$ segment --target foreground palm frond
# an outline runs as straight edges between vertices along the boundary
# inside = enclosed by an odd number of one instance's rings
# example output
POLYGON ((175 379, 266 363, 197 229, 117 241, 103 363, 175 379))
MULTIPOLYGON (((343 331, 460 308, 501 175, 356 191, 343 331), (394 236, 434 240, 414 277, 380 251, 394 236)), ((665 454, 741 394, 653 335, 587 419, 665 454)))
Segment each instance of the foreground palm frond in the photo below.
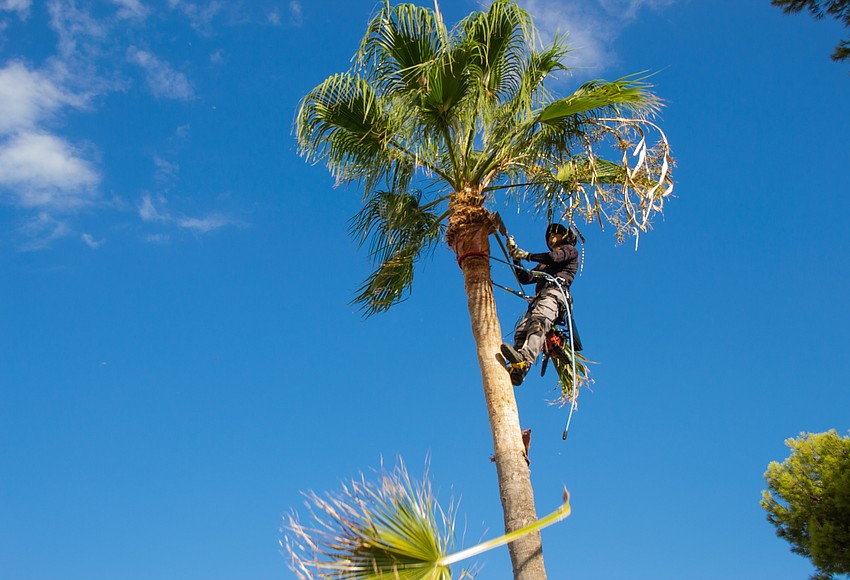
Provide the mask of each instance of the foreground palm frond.
MULTIPOLYGON (((367 482, 363 476, 343 486, 342 492, 321 497, 314 493, 305 494, 312 521, 309 525, 302 524, 295 512, 287 517, 282 530, 285 537, 281 543, 290 556, 290 566, 300 579, 323 578, 345 580, 451 580, 451 565, 508 543, 562 520, 571 513, 566 489, 563 504, 551 514, 524 528, 464 550, 449 554, 453 548, 455 515, 453 507, 446 511, 439 506, 426 477, 420 485, 412 482, 403 464, 399 463, 392 472, 381 472, 378 484, 367 482)), ((463 570, 460 577, 472 577, 471 573, 463 570)))

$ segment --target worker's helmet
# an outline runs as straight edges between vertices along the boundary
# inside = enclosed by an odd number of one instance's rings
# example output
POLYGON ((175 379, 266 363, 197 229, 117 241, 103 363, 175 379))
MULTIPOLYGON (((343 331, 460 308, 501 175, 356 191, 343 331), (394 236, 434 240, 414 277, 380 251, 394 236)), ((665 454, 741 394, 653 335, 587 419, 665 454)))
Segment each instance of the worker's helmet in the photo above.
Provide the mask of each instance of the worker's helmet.
POLYGON ((574 245, 576 244, 576 235, 572 228, 568 228, 560 223, 552 223, 547 227, 545 236, 547 247, 551 248, 549 240, 551 235, 556 234, 566 235, 565 241, 567 244, 574 245))

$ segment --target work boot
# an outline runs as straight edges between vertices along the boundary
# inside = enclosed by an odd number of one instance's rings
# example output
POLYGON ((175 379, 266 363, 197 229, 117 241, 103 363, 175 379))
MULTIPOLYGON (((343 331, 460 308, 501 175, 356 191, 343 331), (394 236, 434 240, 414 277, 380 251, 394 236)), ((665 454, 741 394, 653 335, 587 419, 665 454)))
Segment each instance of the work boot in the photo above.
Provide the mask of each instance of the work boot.
POLYGON ((528 362, 528 358, 521 349, 517 349, 506 343, 503 343, 500 348, 502 354, 507 361, 512 365, 516 365, 520 363, 528 362))
POLYGON ((516 387, 521 385, 531 365, 525 362, 521 362, 511 366, 510 373, 510 377, 512 385, 516 387))
POLYGON ((515 386, 521 385, 531 366, 531 362, 525 352, 521 349, 518 350, 506 343, 503 343, 500 349, 502 354, 510 364, 510 375, 512 384, 515 386))

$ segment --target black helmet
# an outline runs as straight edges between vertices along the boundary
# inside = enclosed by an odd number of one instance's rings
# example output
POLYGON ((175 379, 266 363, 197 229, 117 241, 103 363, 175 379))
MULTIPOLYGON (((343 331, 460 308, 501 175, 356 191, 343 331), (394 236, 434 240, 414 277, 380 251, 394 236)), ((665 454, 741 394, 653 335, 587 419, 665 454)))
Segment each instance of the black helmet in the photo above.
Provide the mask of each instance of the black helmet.
POLYGON ((549 239, 551 235, 556 234, 565 235, 566 237, 565 241, 567 244, 574 245, 576 244, 576 236, 574 231, 570 228, 565 227, 562 223, 552 223, 547 227, 545 235, 547 247, 549 247, 549 239))

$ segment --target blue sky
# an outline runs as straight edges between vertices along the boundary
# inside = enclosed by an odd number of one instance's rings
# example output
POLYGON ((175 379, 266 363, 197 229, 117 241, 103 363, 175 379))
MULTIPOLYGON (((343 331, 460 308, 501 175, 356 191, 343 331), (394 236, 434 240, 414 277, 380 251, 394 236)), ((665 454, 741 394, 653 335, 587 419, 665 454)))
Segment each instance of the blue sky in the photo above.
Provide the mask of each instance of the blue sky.
MULTIPOLYGON (((327 171, 298 157, 290 127, 299 98, 330 74, 346 69, 376 2, 369 0, 299 2, 1 0, 0 13, 0 577, 13 580, 294 578, 278 548, 280 517, 302 503, 300 490, 336 490, 342 481, 401 456, 416 475, 426 462, 442 499, 460 498, 466 544, 500 533, 501 517, 489 433, 459 269, 444 247, 418 269, 413 295, 388 313, 365 320, 348 304, 370 266, 345 231, 360 199, 357 189, 335 188, 327 171)), ((588 225, 585 270, 573 286, 577 318, 596 382, 581 398, 568 443, 560 439, 566 412, 548 406, 555 378, 534 375, 517 391, 522 423, 532 429, 532 479, 540 512, 556 507, 563 484, 573 493, 573 516, 542 534, 550 578, 620 579, 805 578, 813 568, 775 536, 758 505, 766 465, 787 455, 783 440, 802 431, 850 430, 848 377, 850 161, 850 66, 828 60, 844 31, 838 23, 784 15, 767 1, 626 0, 526 1, 545 36, 569 30, 574 74, 552 86, 565 93, 584 80, 649 70, 666 106, 660 119, 678 162, 675 197, 640 246, 616 245, 612 233, 588 225)), ((539 252, 545 223, 500 206, 521 247, 539 252)), ((510 578, 506 549, 481 558, 483 579, 510 578)), ((524 306, 508 294, 497 296, 506 333, 524 306)), ((440 5, 451 23, 479 5, 460 0, 440 5)), ((509 272, 494 269, 495 279, 509 282, 509 272)))

